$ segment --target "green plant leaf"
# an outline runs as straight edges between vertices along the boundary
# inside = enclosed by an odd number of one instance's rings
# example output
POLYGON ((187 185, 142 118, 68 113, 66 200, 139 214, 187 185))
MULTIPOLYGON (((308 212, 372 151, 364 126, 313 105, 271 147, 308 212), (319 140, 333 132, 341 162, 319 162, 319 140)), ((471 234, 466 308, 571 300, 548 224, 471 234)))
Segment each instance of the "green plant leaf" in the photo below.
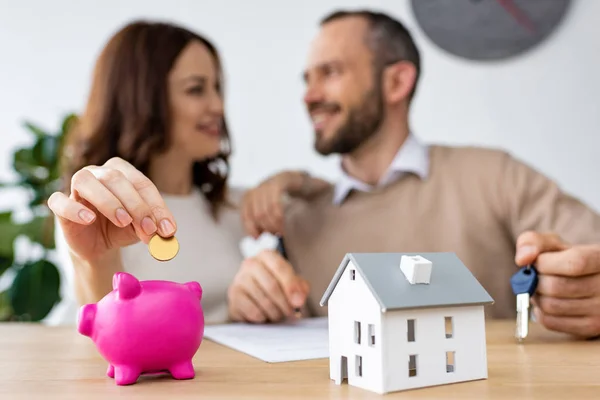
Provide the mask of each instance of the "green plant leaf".
POLYGON ((13 155, 13 167, 19 176, 16 183, 1 183, 0 188, 10 187, 19 187, 28 190, 32 196, 28 206, 35 216, 32 220, 22 224, 13 223, 11 212, 0 213, 0 274, 12 267, 16 272, 16 276, 9 290, 0 293, 0 320, 32 320, 37 321, 43 319, 60 299, 59 291, 60 283, 60 276, 57 269, 51 262, 44 260, 28 263, 22 266, 15 265, 14 242, 18 236, 25 235, 33 242, 41 244, 45 249, 55 249, 54 236, 54 219, 46 204, 48 197, 54 192, 60 189, 60 178, 59 161, 65 135, 77 120, 77 115, 73 113, 64 116, 59 130, 51 132, 30 121, 24 121, 24 127, 35 136, 35 143, 29 147, 19 148, 13 155))
POLYGON ((13 158, 13 166, 17 171, 21 173, 20 168, 35 166, 36 164, 33 155, 32 149, 26 148, 20 148, 14 153, 13 158))
POLYGON ((34 163, 38 166, 42 166, 48 169, 52 168, 58 162, 59 138, 55 137, 48 136, 39 138, 32 149, 32 156, 34 163))
POLYGON ((27 148, 23 148, 16 151, 13 158, 13 167, 21 176, 24 181, 32 186, 42 184, 48 179, 49 175, 48 169, 38 164, 35 159, 32 149, 27 148))
POLYGON ((27 236, 32 241, 40 244, 47 249, 55 249, 54 232, 54 218, 50 215, 43 215, 41 216, 36 216, 31 220, 21 226, 21 233, 27 236))
POLYGON ((10 211, 6 211, 4 212, 0 212, 0 223, 8 221, 9 223, 12 219, 12 212, 10 211))
POLYGON ((35 188, 33 191, 33 196, 29 203, 29 206, 32 207, 40 205, 44 203, 46 199, 46 195, 45 190, 42 189, 44 188, 35 188))
POLYGON ((46 317, 52 309, 60 300, 60 276, 57 267, 52 263, 46 260, 40 260, 35 262, 25 264, 18 272, 9 290, 10 301, 15 314, 20 317, 33 321, 39 321, 46 317))
MULTIPOLYGON (((40 244, 47 249, 55 249, 54 230, 54 219, 52 214, 47 214, 34 216, 30 221, 22 224, 17 224, 10 219, 10 213, 0 213, 0 258, 14 260, 14 242, 17 237, 21 235, 25 235, 32 241, 40 244)), ((3 265, 0 261, 0 266, 3 265)))
POLYGON ((28 206, 35 208, 38 206, 46 205, 47 201, 51 194, 59 188, 60 181, 54 181, 43 184, 30 185, 32 196, 28 206))
POLYGON ((13 313, 12 307, 8 290, 1 292, 0 293, 0 321, 8 321, 12 319, 13 313))
POLYGON ((14 259, 14 255, 10 254, 11 255, 6 255, 0 254, 0 276, 8 269, 13 265, 14 259))
POLYGON ((0 255, 6 259, 14 260, 14 241, 16 237, 20 234, 20 227, 12 221, 12 212, 4 212, 0 214, 0 255))
POLYGON ((38 138, 42 137, 49 136, 49 135, 44 129, 33 123, 28 121, 25 121, 23 125, 32 133, 38 138))
POLYGON ((60 136, 62 137, 72 128, 73 124, 77 122, 78 118, 77 114, 73 113, 69 113, 71 114, 67 114, 63 120, 63 122, 61 128, 60 136))

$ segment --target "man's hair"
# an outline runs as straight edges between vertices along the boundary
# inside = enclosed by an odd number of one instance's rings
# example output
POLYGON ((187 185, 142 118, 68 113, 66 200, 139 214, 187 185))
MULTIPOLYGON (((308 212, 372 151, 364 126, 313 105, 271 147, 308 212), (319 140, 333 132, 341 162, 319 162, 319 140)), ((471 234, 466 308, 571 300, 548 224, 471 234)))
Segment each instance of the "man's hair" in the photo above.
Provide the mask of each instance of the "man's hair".
POLYGON ((328 15, 321 20, 320 25, 324 25, 332 21, 342 19, 348 17, 361 17, 367 20, 369 27, 369 31, 366 38, 366 44, 372 52, 374 57, 375 71, 379 75, 386 66, 399 61, 406 61, 412 63, 416 69, 416 74, 414 86, 409 96, 410 100, 414 95, 420 74, 421 64, 419 51, 414 42, 410 33, 404 25, 399 21, 386 14, 379 12, 367 10, 356 10, 352 11, 338 10, 328 15))

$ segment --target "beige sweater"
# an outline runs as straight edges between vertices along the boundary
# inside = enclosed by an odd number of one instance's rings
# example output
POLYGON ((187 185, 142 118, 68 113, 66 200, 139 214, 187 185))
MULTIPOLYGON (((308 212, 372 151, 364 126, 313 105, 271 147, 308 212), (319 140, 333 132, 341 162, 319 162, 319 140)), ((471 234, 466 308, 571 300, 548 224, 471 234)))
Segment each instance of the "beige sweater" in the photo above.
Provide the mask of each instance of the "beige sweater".
POLYGON ((298 202, 291 207, 286 216, 285 236, 287 254, 295 268, 312 283, 308 306, 314 315, 326 315, 327 309, 320 307, 319 301, 346 252, 455 252, 488 291, 496 302, 486 310, 487 316, 495 318, 515 317, 515 299, 509 283, 510 276, 517 270, 514 260, 516 240, 519 234, 527 230, 556 232, 567 241, 576 243, 593 242, 600 243, 600 216, 574 198, 562 192, 557 185, 530 167, 502 151, 469 147, 430 146, 430 175, 424 181, 414 175, 409 175, 377 192, 353 192, 339 207, 332 204, 332 190, 309 202, 298 202))

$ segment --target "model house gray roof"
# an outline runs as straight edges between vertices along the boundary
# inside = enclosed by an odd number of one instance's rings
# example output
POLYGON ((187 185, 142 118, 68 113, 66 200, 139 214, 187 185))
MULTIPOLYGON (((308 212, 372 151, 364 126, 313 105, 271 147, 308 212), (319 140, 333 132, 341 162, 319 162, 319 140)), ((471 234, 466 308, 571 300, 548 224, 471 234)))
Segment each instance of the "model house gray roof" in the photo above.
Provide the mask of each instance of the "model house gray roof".
POLYGON ((341 263, 320 302, 321 306, 326 305, 328 300, 349 262, 353 263, 379 304, 383 312, 392 310, 464 305, 480 305, 493 303, 493 299, 468 269, 454 253, 347 253, 341 263), (406 278, 400 268, 400 260, 403 255, 414 256, 419 255, 432 262, 430 284, 411 284, 406 278))

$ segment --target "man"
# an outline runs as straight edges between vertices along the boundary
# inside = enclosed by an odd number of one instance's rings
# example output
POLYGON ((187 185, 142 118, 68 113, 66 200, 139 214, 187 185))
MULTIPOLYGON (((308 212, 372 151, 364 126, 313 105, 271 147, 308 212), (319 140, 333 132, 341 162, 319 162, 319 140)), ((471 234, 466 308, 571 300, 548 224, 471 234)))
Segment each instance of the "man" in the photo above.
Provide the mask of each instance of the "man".
POLYGON ((290 314, 291 308, 305 306, 312 315, 325 315, 327 310, 318 303, 346 252, 455 252, 494 298, 495 303, 485 311, 492 318, 515 318, 516 306, 509 280, 518 267, 535 262, 540 275, 537 293, 532 301, 536 320, 548 328, 587 338, 600 335, 600 217, 579 201, 563 193, 553 182, 503 151, 470 147, 424 146, 411 133, 408 121, 409 107, 417 86, 420 70, 419 53, 408 31, 397 21, 383 14, 360 11, 334 13, 322 21, 321 29, 312 45, 305 74, 306 88, 305 103, 314 125, 316 150, 322 155, 341 154, 344 177, 334 186, 315 180, 302 180, 299 173, 294 187, 284 187, 277 175, 246 196, 244 217, 247 228, 254 236, 263 231, 283 233, 290 264, 273 251, 245 261, 229 291, 230 313, 233 319, 253 321, 277 320, 290 314), (285 212, 285 225, 278 204, 282 192, 297 193, 303 185, 314 195, 307 200, 297 201, 285 212))

